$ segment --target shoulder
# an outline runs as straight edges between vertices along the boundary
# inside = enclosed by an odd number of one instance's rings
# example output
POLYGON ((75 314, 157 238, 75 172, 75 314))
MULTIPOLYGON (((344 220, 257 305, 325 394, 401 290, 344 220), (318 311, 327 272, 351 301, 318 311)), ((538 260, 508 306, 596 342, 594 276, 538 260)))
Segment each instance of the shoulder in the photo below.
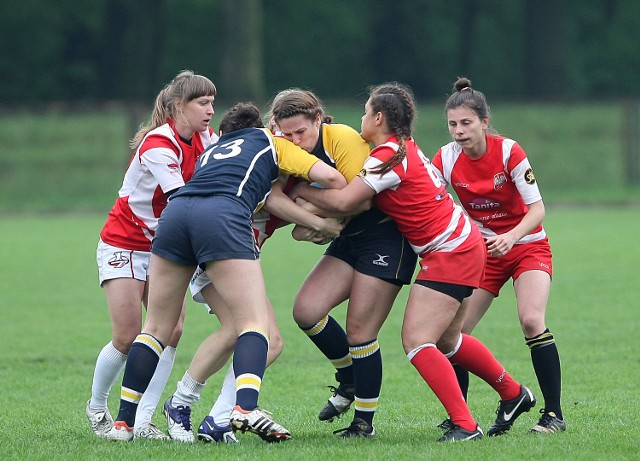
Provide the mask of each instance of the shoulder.
POLYGON ((179 144, 177 136, 168 124, 165 124, 152 130, 145 136, 138 150, 141 153, 151 149, 161 148, 170 149, 173 151, 179 150, 179 144))
POLYGON ((527 157, 525 152, 519 144, 515 140, 503 136, 493 135, 487 136, 488 146, 488 150, 495 153, 496 155, 500 155, 506 171, 508 171, 514 168, 518 164, 522 162, 527 157))
POLYGON ((323 132, 331 135, 346 136, 351 137, 358 138, 362 139, 359 134, 355 129, 350 126, 344 124, 336 123, 323 123, 322 126, 323 132))
POLYGON ((357 148, 363 151, 369 152, 369 144, 361 137, 360 133, 350 126, 342 124, 322 124, 323 136, 323 145, 324 143, 326 148, 328 144, 336 145, 343 144, 352 150, 357 148))
POLYGON ((462 148, 457 142, 453 141, 449 143, 442 146, 436 155, 438 155, 444 158, 457 158, 462 152, 462 148))
POLYGON ((487 135, 488 149, 496 150, 500 150, 505 153, 513 151, 523 151, 520 145, 513 139, 504 136, 496 135, 487 135))

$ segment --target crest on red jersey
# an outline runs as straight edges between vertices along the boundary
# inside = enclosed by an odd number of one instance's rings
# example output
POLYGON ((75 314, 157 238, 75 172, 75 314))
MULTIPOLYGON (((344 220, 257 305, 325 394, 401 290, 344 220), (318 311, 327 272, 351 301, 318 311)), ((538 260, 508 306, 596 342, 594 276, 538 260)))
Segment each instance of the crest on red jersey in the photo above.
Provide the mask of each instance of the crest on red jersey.
POLYGON ((495 174, 493 180, 493 184, 494 190, 498 190, 504 186, 504 185, 507 181, 506 174, 503 172, 499 172, 501 173, 495 174))

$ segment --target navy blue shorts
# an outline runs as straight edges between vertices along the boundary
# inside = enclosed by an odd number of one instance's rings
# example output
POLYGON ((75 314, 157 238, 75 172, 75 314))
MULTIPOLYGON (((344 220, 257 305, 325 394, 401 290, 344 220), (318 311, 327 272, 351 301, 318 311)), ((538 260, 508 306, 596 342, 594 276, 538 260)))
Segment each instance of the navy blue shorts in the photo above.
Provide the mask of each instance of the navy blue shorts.
POLYGON ((252 213, 233 199, 225 196, 179 196, 170 200, 159 220, 158 229, 152 244, 151 252, 168 260, 185 265, 202 265, 211 261, 229 259, 258 259, 259 253, 255 243, 253 230, 251 226, 252 213))
POLYGON ((325 255, 333 256, 347 263, 360 273, 379 278, 396 285, 407 285, 411 283, 417 262, 417 256, 407 241, 397 227, 394 221, 390 220, 373 226, 362 232, 355 235, 345 236, 341 235, 334 239, 327 249, 325 255))

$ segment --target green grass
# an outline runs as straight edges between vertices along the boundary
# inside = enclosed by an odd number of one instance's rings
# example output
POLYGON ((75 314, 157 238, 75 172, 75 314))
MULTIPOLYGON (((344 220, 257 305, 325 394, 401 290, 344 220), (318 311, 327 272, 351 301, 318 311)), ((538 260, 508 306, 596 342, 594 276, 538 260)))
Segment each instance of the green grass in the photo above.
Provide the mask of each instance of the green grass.
MULTIPOLYGON (((107 212, 115 198, 131 155, 127 144, 137 128, 136 117, 122 107, 104 107, 94 112, 43 111, 37 114, 21 113, 0 116, 0 141, 3 147, 0 151, 0 212, 55 212, 76 211, 107 212)), ((548 203, 640 203, 640 184, 631 187, 625 183, 625 153, 628 149, 623 132, 625 119, 621 105, 615 103, 563 105, 533 105, 493 103, 493 125, 503 135, 515 138, 528 153, 545 199, 548 203)), ((414 133, 419 144, 427 156, 433 156, 440 146, 450 141, 441 103, 420 106, 414 133)), ((359 129, 362 110, 361 104, 326 104, 327 110, 336 120, 359 129)), ((216 128, 225 108, 217 107, 212 126, 216 128)))
MULTIPOLYGON (((330 431, 346 426, 350 418, 329 425, 317 421, 317 413, 329 394, 325 385, 332 384, 333 370, 291 320, 291 304, 296 291, 323 248, 293 241, 283 229, 264 247, 263 262, 268 290, 276 310, 285 343, 284 353, 265 376, 260 403, 295 434, 292 442, 269 446, 253 435, 241 435, 241 446, 184 445, 179 443, 146 441, 122 444, 95 439, 84 416, 96 355, 110 337, 110 325, 103 294, 97 283, 94 248, 105 216, 101 214, 3 218, 0 252, 4 268, 0 282, 0 394, 3 398, 0 413, 0 458, 10 460, 35 459, 226 459, 259 460, 308 459, 328 460, 439 459, 509 460, 516 459, 638 459, 637 446, 640 362, 638 358, 637 267, 640 251, 635 243, 640 217, 637 208, 574 208, 550 206, 546 223, 554 251, 554 278, 547 319, 557 339, 563 366, 563 404, 568 426, 567 433, 550 436, 532 436, 525 433, 540 416, 534 411, 523 415, 508 435, 475 443, 442 445, 434 442, 440 434, 435 426, 445 417, 444 410, 403 354, 399 336, 407 290, 403 289, 380 336, 384 360, 384 384, 375 423, 379 436, 374 440, 334 440, 330 431)), ((515 377, 540 394, 517 320, 512 290, 507 286, 475 332, 493 351, 515 377)), ((218 323, 192 302, 187 315, 185 330, 165 396, 171 395, 199 343, 218 323)), ((485 430, 493 420, 498 396, 486 385, 472 377, 469 406, 485 430)), ((222 380, 221 373, 211 378, 200 403, 194 406, 193 422, 198 423, 207 413, 222 380)), ((110 398, 111 412, 117 412, 119 380, 110 398)), ((165 430, 166 424, 157 413, 155 422, 165 430)), ((337 309, 337 317, 343 320, 344 308, 337 309)))

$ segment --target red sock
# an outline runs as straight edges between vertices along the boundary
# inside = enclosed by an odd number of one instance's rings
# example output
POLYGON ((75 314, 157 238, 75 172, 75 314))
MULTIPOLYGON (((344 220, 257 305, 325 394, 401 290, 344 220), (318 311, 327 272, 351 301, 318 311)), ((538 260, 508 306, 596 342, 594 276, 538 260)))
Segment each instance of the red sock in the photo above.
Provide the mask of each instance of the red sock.
POLYGON ((460 426, 463 430, 476 431, 477 424, 472 416, 464 399, 456 378, 454 371, 450 363, 444 355, 436 347, 425 347, 416 354, 411 360, 411 362, 444 406, 453 424, 460 426))
POLYGON ((499 393, 501 400, 510 400, 517 397, 520 393, 520 384, 515 380, 511 376, 483 343, 475 337, 466 334, 462 334, 463 338, 460 346, 456 353, 449 358, 452 363, 456 363, 482 379, 495 389, 499 393))

